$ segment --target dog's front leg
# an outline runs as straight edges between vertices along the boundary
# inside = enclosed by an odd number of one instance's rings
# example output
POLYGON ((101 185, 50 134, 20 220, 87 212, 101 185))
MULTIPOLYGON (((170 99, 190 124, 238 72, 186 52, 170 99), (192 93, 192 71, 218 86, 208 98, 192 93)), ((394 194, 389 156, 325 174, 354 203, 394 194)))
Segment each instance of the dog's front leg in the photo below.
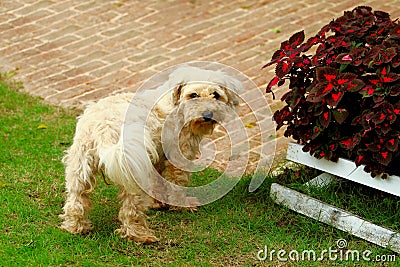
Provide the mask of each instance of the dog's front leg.
POLYGON ((65 204, 63 208, 64 213, 59 216, 63 221, 60 228, 74 234, 81 233, 84 234, 93 229, 91 222, 88 218, 88 212, 91 208, 91 202, 88 193, 85 193, 77 191, 69 191, 67 194, 67 199, 65 204))
MULTIPOLYGON (((173 188, 175 189, 166 190, 170 193, 168 196, 168 203, 176 203, 176 205, 168 207, 172 210, 183 210, 196 211, 199 204, 197 198, 193 197, 186 197, 186 189, 179 189, 173 188)), ((189 181, 190 173, 187 172, 176 167, 168 161, 166 161, 164 171, 163 169, 162 175, 164 178, 172 183, 183 187, 187 187, 189 185, 189 181)))
POLYGON ((119 213, 119 219, 122 223, 121 228, 116 230, 117 233, 121 234, 123 238, 127 238, 133 241, 143 243, 150 243, 155 242, 159 240, 154 234, 152 230, 148 228, 146 220, 146 216, 144 212, 148 209, 151 200, 148 195, 143 192, 137 194, 131 193, 126 192, 125 190, 121 190, 118 196, 122 201, 122 206, 119 213))

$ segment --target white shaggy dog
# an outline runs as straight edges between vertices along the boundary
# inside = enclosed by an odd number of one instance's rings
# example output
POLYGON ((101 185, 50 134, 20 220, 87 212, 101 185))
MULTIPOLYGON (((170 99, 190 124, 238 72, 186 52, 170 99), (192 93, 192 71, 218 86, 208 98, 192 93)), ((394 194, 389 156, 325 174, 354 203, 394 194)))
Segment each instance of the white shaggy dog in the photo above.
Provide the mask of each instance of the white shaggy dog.
POLYGON ((156 203, 166 203, 188 208, 196 206, 195 201, 185 198, 183 191, 165 189, 163 183, 154 178, 156 172, 174 185, 188 186, 190 171, 184 166, 178 166, 173 162, 182 158, 190 161, 195 159, 199 149, 199 144, 203 137, 212 133, 216 123, 223 120, 228 108, 235 109, 238 104, 236 94, 241 86, 240 82, 221 71, 207 70, 188 66, 175 69, 169 76, 168 81, 154 90, 148 90, 136 94, 128 93, 107 97, 89 106, 78 120, 72 146, 68 149, 64 158, 67 199, 63 209, 61 228, 73 233, 84 233, 93 228, 88 216, 91 205, 89 196, 96 184, 95 174, 104 172, 112 182, 119 186, 120 190, 118 197, 123 201, 119 214, 121 226, 117 231, 124 237, 137 242, 147 243, 159 240, 147 226, 145 211, 156 203))

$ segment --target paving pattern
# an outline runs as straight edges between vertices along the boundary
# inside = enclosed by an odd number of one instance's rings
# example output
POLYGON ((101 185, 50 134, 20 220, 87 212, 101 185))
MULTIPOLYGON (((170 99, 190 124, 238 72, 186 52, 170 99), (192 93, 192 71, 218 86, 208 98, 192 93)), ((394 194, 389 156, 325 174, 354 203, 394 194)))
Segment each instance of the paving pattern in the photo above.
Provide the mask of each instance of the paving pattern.
MULTIPOLYGON (((0 4, 0 71, 17 70, 16 79, 21 80, 26 91, 56 105, 81 107, 88 101, 96 100, 108 95, 128 91, 136 91, 144 81, 161 70, 185 62, 202 60, 219 62, 235 68, 252 79, 258 87, 251 89, 259 92, 244 92, 257 97, 263 93, 265 85, 272 75, 272 70, 261 70, 261 66, 268 61, 281 42, 297 31, 304 29, 307 37, 316 33, 319 28, 347 10, 359 5, 369 5, 375 10, 382 10, 390 13, 393 18, 400 17, 400 2, 396 0, 379 1, 330 0, 326 1, 308 0, 303 1, 283 0, 250 0, 246 1, 236 0, 229 1, 223 0, 208 1, 192 0, 159 1, 115 0, 16 0, 12 1, 2 0, 0 4)), ((240 115, 244 117, 250 139, 251 153, 247 170, 253 170, 265 145, 265 139, 260 138, 259 118, 254 117, 254 106, 264 109, 264 103, 255 98, 250 110, 246 102, 241 106, 240 115)), ((281 137, 282 133, 274 134, 267 132, 268 142, 277 143, 278 152, 283 153, 287 139, 281 137)), ((267 97, 271 110, 275 110, 282 104, 267 97)), ((225 145, 223 130, 219 130, 215 139, 220 139, 222 149, 225 145)), ((224 158, 217 156, 216 165, 222 168, 224 158)), ((283 88, 278 96, 284 92, 283 88)))

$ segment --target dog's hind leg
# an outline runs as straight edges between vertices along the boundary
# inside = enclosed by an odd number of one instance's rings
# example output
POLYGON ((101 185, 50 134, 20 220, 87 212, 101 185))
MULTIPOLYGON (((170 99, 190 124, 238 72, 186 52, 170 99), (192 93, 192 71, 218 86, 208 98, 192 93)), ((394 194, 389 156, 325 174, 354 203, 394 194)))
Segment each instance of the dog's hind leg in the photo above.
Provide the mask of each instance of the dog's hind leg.
POLYGON ((146 216, 144 212, 147 210, 150 204, 151 200, 149 196, 143 192, 137 194, 129 193, 122 189, 119 193, 118 197, 122 200, 122 206, 119 213, 119 219, 122 223, 121 228, 116 230, 117 233, 121 234, 123 238, 127 238, 133 241, 143 243, 150 243, 155 242, 159 240, 154 234, 152 230, 148 228, 146 220, 146 216))
POLYGON ((68 151, 66 155, 63 159, 65 166, 65 170, 66 188, 67 196, 65 204, 63 208, 64 214, 59 215, 63 220, 61 228, 71 233, 85 233, 92 229, 92 225, 88 217, 88 213, 92 206, 89 195, 96 183, 93 173, 93 156, 90 149, 88 149, 86 145, 82 145, 78 143, 74 143, 68 151))

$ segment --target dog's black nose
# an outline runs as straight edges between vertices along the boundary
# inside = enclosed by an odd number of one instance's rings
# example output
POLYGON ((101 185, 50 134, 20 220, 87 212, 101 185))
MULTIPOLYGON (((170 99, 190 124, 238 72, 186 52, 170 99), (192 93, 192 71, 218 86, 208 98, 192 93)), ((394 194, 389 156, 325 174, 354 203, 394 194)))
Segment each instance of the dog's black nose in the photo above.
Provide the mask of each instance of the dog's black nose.
POLYGON ((213 112, 211 111, 206 111, 201 114, 204 120, 205 122, 206 120, 206 122, 211 120, 213 117, 213 112))

